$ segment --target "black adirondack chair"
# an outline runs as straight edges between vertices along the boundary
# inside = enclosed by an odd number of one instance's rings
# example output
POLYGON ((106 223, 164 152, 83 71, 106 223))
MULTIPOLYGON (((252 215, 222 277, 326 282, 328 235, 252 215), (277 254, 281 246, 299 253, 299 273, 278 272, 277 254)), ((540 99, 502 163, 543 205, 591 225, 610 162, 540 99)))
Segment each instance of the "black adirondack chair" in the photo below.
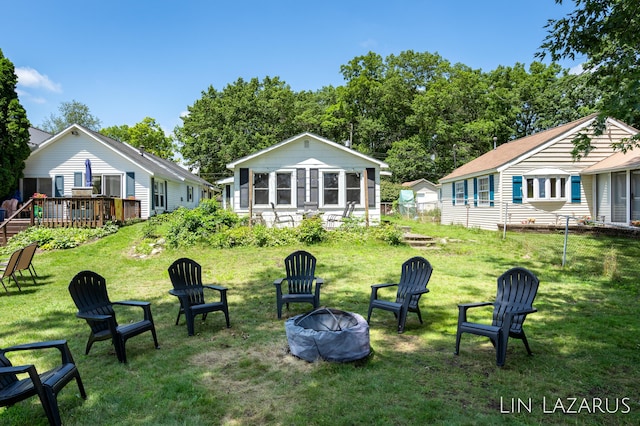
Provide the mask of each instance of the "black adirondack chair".
POLYGON ((66 384, 75 379, 82 398, 86 400, 86 393, 79 373, 67 344, 66 340, 58 340, 18 345, 0 350, 0 406, 11 406, 18 402, 37 395, 40 400, 44 410, 51 425, 62 425, 57 401, 57 394, 66 384), (43 373, 39 374, 35 366, 31 364, 14 366, 6 356, 7 353, 19 351, 34 351, 52 348, 59 349, 61 356, 61 363, 53 368, 43 373), (21 379, 17 376, 29 375, 21 379))
POLYGON ((398 333, 403 333, 408 312, 413 312, 417 313, 420 323, 423 323, 419 306, 419 301, 422 295, 429 292, 427 286, 433 271, 431 264, 423 257, 417 256, 409 259, 403 263, 399 283, 376 284, 371 286, 372 290, 369 305, 367 322, 369 323, 373 309, 376 308, 393 312, 398 321, 398 333), (391 301, 378 299, 378 291, 383 288, 393 287, 397 285, 397 289, 395 301, 391 301))
POLYGON ((2 276, 0 276, 0 282, 3 286, 6 292, 8 292, 5 281, 12 277, 20 292, 21 288, 15 273, 17 264, 22 253, 24 249, 18 249, 12 253, 9 259, 6 263, 2 265, 2 276))
POLYGON ((532 306, 538 290, 539 280, 532 272, 524 268, 516 267, 505 272, 497 280, 497 293, 495 302, 487 302, 463 304, 458 305, 459 311, 455 354, 459 355, 460 338, 463 333, 469 333, 488 337, 496 349, 496 363, 499 367, 505 364, 508 337, 522 339, 529 355, 532 355, 523 327, 527 314, 538 312, 532 306), (493 305, 493 320, 491 325, 467 322, 467 309, 493 305))
POLYGON ((71 281, 68 288, 72 298, 78 309, 77 317, 86 320, 91 330, 86 347, 86 354, 88 354, 94 342, 111 339, 115 349, 118 360, 123 363, 127 362, 125 346, 127 340, 149 330, 153 337, 155 348, 159 347, 151 310, 150 302, 134 301, 123 301, 111 302, 108 296, 105 279, 97 273, 90 271, 81 271, 71 281), (122 325, 118 324, 113 306, 118 305, 142 308, 144 316, 142 320, 122 325))
POLYGON ((204 321, 209 312, 222 311, 225 316, 227 328, 230 328, 229 314, 227 300, 227 288, 216 285, 204 285, 202 282, 202 272, 201 265, 193 260, 186 258, 180 258, 171 265, 168 270, 171 281, 174 288, 168 292, 177 297, 181 303, 176 321, 176 325, 178 325, 180 317, 184 312, 189 336, 194 335, 194 320, 196 316, 201 314, 204 321), (204 293, 204 289, 208 289, 219 292, 220 297, 219 301, 206 303, 204 293))
POLYGON ((277 309, 278 319, 280 319, 282 314, 282 307, 285 303, 288 310, 290 303, 311 303, 314 309, 318 308, 320 304, 320 290, 323 283, 323 279, 315 276, 316 258, 306 251, 295 251, 285 258, 286 277, 277 279, 273 282, 276 288, 277 309), (285 280, 287 284, 287 293, 283 292, 282 285, 285 280))

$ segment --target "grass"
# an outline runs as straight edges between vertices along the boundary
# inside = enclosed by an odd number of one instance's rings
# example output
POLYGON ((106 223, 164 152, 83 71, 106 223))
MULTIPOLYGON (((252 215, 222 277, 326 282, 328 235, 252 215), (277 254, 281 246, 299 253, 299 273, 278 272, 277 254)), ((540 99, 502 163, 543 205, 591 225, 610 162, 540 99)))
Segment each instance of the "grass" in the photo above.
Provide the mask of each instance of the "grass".
MULTIPOLYGON (((302 247, 211 249, 203 246, 168 251, 142 258, 131 255, 142 240, 144 223, 122 228, 118 233, 74 249, 38 253, 33 261, 40 276, 36 286, 23 279, 23 291, 0 294, 0 347, 40 340, 67 338, 89 396, 84 402, 72 382, 59 393, 62 421, 68 425, 204 424, 253 425, 257 424, 370 425, 452 424, 456 425, 537 424, 639 425, 638 383, 640 368, 637 263, 640 253, 636 240, 579 238, 571 243, 588 247, 565 268, 560 268, 561 249, 549 235, 510 234, 504 241, 500 233, 410 221, 412 231, 439 238, 438 250, 421 251, 405 246, 389 246, 382 243, 324 244, 302 247), (283 275, 283 257, 303 247, 318 257, 317 274, 326 280, 321 295, 321 304, 366 315, 371 283, 397 282, 402 262, 414 255, 424 255, 434 266, 429 293, 421 299, 424 325, 411 313, 404 334, 398 336, 394 316, 378 309, 371 318, 370 336, 373 353, 367 360, 353 363, 305 362, 289 355, 283 321, 276 318, 274 279, 283 275), (525 326, 534 355, 529 357, 520 340, 510 340, 505 367, 495 367, 495 351, 486 338, 463 334, 460 356, 454 356, 458 303, 493 300, 496 276, 515 265, 527 267, 536 273, 542 283, 534 306, 540 311, 528 317, 525 326), (71 278, 80 270, 90 269, 106 277, 112 300, 137 299, 151 302, 161 349, 155 350, 149 332, 127 342, 128 365, 119 364, 109 342, 97 342, 89 355, 83 355, 89 328, 75 316, 76 310, 66 288, 71 278), (226 329, 222 313, 211 313, 205 322, 196 321, 196 336, 188 337, 184 319, 176 327, 177 299, 169 295, 168 265, 182 255, 202 263, 205 280, 228 286, 232 328, 226 329), (573 398, 578 399, 572 409, 582 408, 578 414, 566 413, 573 398)), ((46 417, 36 398, 0 410, 0 424, 46 424, 46 417)), ((57 354, 53 353, 34 359, 40 369, 55 362, 57 354)), ((14 364, 33 362, 35 353, 12 357, 14 364)), ((285 318, 307 311, 308 306, 293 304, 285 318)), ((473 313, 472 320, 490 321, 490 310, 473 313)), ((120 323, 135 318, 135 311, 118 311, 120 323)))

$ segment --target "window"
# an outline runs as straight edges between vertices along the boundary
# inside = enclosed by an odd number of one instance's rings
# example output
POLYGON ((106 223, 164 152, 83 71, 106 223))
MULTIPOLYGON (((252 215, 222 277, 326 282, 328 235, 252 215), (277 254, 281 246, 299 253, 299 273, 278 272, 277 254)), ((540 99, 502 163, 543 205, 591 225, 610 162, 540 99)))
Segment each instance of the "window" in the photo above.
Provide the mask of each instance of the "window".
POLYGON ((254 173, 254 205, 261 204, 269 204, 269 173, 254 173))
POLYGON ((360 199, 361 195, 360 180, 360 173, 346 173, 346 188, 347 202, 354 202, 357 204, 361 204, 360 199))
POLYGON ((339 199, 338 195, 339 183, 339 173, 323 173, 323 198, 324 205, 339 205, 338 201, 339 199))
POLYGON ((156 208, 159 207, 165 207, 165 186, 164 182, 162 182, 154 181, 154 205, 156 208))
POLYGON ((193 200, 193 192, 194 188, 191 186, 187 186, 187 202, 192 202, 193 200))
POLYGON ((28 199, 32 197, 34 193, 38 193, 45 194, 50 197, 53 196, 53 191, 52 180, 49 176, 45 178, 23 178, 23 199, 28 199))
POLYGON ((276 173, 276 204, 281 205, 291 205, 291 182, 292 178, 291 173, 276 173))
POLYGON ((102 175, 103 183, 103 190, 102 194, 109 197, 120 198, 122 197, 121 176, 119 175, 102 175))
POLYGON ((527 199, 531 201, 542 200, 564 200, 566 197, 566 185, 567 177, 547 176, 526 177, 527 199))
POLYGON ((478 206, 490 206, 490 191, 489 176, 483 177, 477 179, 478 185, 478 206))
POLYGON ((454 193, 455 204, 464 204, 465 200, 464 181, 458 181, 460 182, 455 182, 455 195, 454 193))

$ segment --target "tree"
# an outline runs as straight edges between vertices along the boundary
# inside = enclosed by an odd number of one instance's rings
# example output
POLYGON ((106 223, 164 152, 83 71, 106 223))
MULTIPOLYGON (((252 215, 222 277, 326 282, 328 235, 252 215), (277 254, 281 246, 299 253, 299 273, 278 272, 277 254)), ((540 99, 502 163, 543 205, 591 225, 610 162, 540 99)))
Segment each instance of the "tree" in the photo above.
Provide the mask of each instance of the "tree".
POLYGON ((165 133, 158 123, 152 117, 145 117, 142 122, 135 124, 132 128, 127 125, 109 127, 100 130, 100 133, 113 139, 130 144, 135 147, 139 148, 143 147, 147 151, 162 158, 172 160, 175 150, 175 145, 173 139, 165 134, 165 133))
POLYGON ((57 116, 52 113, 41 125, 42 129, 50 133, 55 134, 63 130, 73 124, 77 124, 92 130, 97 131, 100 129, 101 121, 96 117, 91 114, 88 106, 73 99, 71 102, 62 102, 58 109, 60 115, 57 116))
POLYGON ((30 156, 29 139, 29 130, 30 124, 26 112, 20 103, 16 92, 17 78, 13 64, 9 59, 4 57, 2 50, 0 49, 0 169, 0 198, 4 197, 17 189, 25 166, 25 160, 30 156))
POLYGON ((266 77, 261 81, 256 78, 246 81, 241 78, 219 91, 210 86, 194 104, 188 108, 189 114, 182 118, 184 124, 175 128, 174 133, 181 144, 181 154, 189 166, 199 168, 201 176, 206 179, 217 179, 229 175, 225 165, 238 158, 268 147, 299 133, 301 129, 296 125, 296 96, 289 86, 277 77, 266 77))
MULTIPOLYGON (((640 18, 640 3, 636 0, 573 0, 576 6, 575 10, 563 18, 547 22, 548 33, 537 55, 544 58, 548 53, 554 61, 568 58, 574 60, 582 55, 586 56, 586 61, 583 65, 584 72, 588 74, 592 85, 596 85, 601 91, 602 95, 597 107, 600 113, 595 129, 597 134, 604 132, 604 121, 608 115, 619 119, 637 128, 640 124, 640 18)), ((578 157, 588 154, 591 149, 590 139, 583 135, 574 141, 575 146, 574 155, 578 157)), ((640 134, 634 137, 613 146, 623 151, 640 146, 640 134)), ((560 5, 563 0, 556 0, 560 5)))

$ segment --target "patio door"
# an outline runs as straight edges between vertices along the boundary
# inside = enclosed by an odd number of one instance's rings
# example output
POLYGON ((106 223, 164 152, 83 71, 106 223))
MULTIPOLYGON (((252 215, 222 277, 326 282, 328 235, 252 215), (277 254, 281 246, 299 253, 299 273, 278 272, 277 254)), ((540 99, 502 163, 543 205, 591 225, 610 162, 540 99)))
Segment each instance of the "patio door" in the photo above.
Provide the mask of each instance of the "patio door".
POLYGON ((631 220, 640 220, 640 170, 631 171, 631 195, 631 220))
POLYGON ((627 216, 627 172, 617 172, 612 174, 612 222, 625 223, 628 221, 627 216))

